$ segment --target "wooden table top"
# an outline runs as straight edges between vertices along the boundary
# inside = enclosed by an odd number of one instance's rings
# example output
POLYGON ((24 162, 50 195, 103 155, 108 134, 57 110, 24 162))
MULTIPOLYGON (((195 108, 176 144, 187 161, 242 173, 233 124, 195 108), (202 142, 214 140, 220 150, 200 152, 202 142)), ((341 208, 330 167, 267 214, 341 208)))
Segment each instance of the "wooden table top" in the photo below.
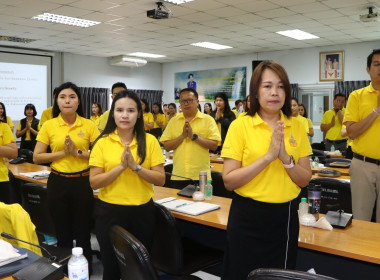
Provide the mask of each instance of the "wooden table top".
POLYGON ((224 163, 224 159, 220 157, 220 155, 216 156, 210 156, 210 162, 213 163, 224 163))
MULTIPOLYGON (((342 175, 349 175, 349 168, 342 168, 330 167, 326 167, 329 169, 337 170, 337 171, 341 172, 342 175)), ((319 170, 326 169, 326 168, 312 168, 312 170, 313 174, 319 171, 319 170)))
POLYGON ((50 171, 50 167, 28 163, 14 164, 10 164, 8 161, 7 166, 12 172, 16 179, 17 178, 26 181, 39 184, 46 185, 47 183, 47 179, 33 179, 26 176, 20 175, 20 173, 24 173, 41 171, 46 170, 50 171))

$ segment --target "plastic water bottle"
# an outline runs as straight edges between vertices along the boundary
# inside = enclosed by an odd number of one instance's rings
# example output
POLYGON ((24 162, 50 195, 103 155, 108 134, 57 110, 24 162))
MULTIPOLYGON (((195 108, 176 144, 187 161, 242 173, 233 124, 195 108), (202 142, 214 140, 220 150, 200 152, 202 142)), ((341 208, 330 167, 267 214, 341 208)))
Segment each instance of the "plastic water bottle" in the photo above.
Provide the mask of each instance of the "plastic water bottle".
POLYGON ((317 155, 314 159, 314 164, 315 168, 319 168, 319 159, 317 155))
POLYGON ((307 198, 303 197, 302 199, 301 197, 301 201, 299 205, 299 218, 301 218, 303 214, 308 214, 309 210, 309 204, 307 202, 307 198))
POLYGON ((89 280, 89 276, 88 263, 86 259, 83 255, 83 249, 80 247, 76 247, 72 249, 72 255, 68 263, 68 276, 69 280, 89 280))
POLYGON ((212 199, 213 191, 213 187, 210 180, 207 180, 207 183, 205 187, 205 200, 210 200, 212 199))
POLYGON ((314 166, 313 162, 314 164, 312 157, 313 156, 309 156, 310 166, 312 170, 314 166))
POLYGON ((335 147, 332 143, 330 151, 331 153, 335 152, 335 147))

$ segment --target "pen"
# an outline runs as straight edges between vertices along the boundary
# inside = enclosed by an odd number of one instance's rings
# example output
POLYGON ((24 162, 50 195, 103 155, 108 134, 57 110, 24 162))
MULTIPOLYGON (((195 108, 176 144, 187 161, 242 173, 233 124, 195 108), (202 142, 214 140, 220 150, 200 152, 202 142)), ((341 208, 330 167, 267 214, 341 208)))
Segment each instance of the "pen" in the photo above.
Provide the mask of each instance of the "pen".
POLYGON ((175 206, 175 208, 178 208, 182 206, 188 205, 188 203, 185 203, 175 206))

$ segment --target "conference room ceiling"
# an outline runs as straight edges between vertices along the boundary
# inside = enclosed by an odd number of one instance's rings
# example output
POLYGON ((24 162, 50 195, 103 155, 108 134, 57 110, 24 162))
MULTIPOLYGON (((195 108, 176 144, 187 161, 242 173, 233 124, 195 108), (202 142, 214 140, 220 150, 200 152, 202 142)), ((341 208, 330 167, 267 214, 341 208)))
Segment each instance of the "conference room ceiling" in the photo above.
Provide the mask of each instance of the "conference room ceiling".
MULTIPOLYGON (((138 52, 166 55, 164 58, 147 58, 148 62, 170 62, 242 54, 251 54, 259 52, 325 46, 327 50, 335 49, 327 46, 378 40, 380 39, 380 22, 372 22, 364 23, 359 20, 359 15, 368 14, 368 6, 380 6, 380 1, 354 0, 198 0, 180 5, 165 3, 172 13, 168 19, 151 19, 146 16, 146 11, 156 8, 155 0, 0 0, 0 36, 14 36, 37 40, 30 43, 20 43, 0 41, 0 46, 8 46, 103 57, 109 57, 138 52), (102 23, 91 27, 84 28, 32 20, 31 17, 45 12, 97 21, 102 23), (298 28, 321 38, 301 41, 282 36, 274 32, 298 28), (231 46, 232 48, 218 51, 193 46, 189 44, 205 41, 231 46)), ((373 12, 380 12, 376 7, 373 12)))

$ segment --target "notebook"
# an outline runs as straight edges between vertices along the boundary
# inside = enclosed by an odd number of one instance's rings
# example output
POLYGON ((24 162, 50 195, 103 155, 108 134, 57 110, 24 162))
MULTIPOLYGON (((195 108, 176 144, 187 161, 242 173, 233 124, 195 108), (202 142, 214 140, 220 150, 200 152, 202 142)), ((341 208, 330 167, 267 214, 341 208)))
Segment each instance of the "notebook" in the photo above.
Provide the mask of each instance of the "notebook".
POLYGON ((209 203, 201 202, 197 202, 186 200, 180 199, 176 199, 174 200, 166 201, 164 200, 160 203, 160 201, 156 201, 156 203, 159 203, 169 209, 170 210, 183 213, 185 214, 194 215, 194 216, 209 212, 220 208, 220 205, 209 203))

